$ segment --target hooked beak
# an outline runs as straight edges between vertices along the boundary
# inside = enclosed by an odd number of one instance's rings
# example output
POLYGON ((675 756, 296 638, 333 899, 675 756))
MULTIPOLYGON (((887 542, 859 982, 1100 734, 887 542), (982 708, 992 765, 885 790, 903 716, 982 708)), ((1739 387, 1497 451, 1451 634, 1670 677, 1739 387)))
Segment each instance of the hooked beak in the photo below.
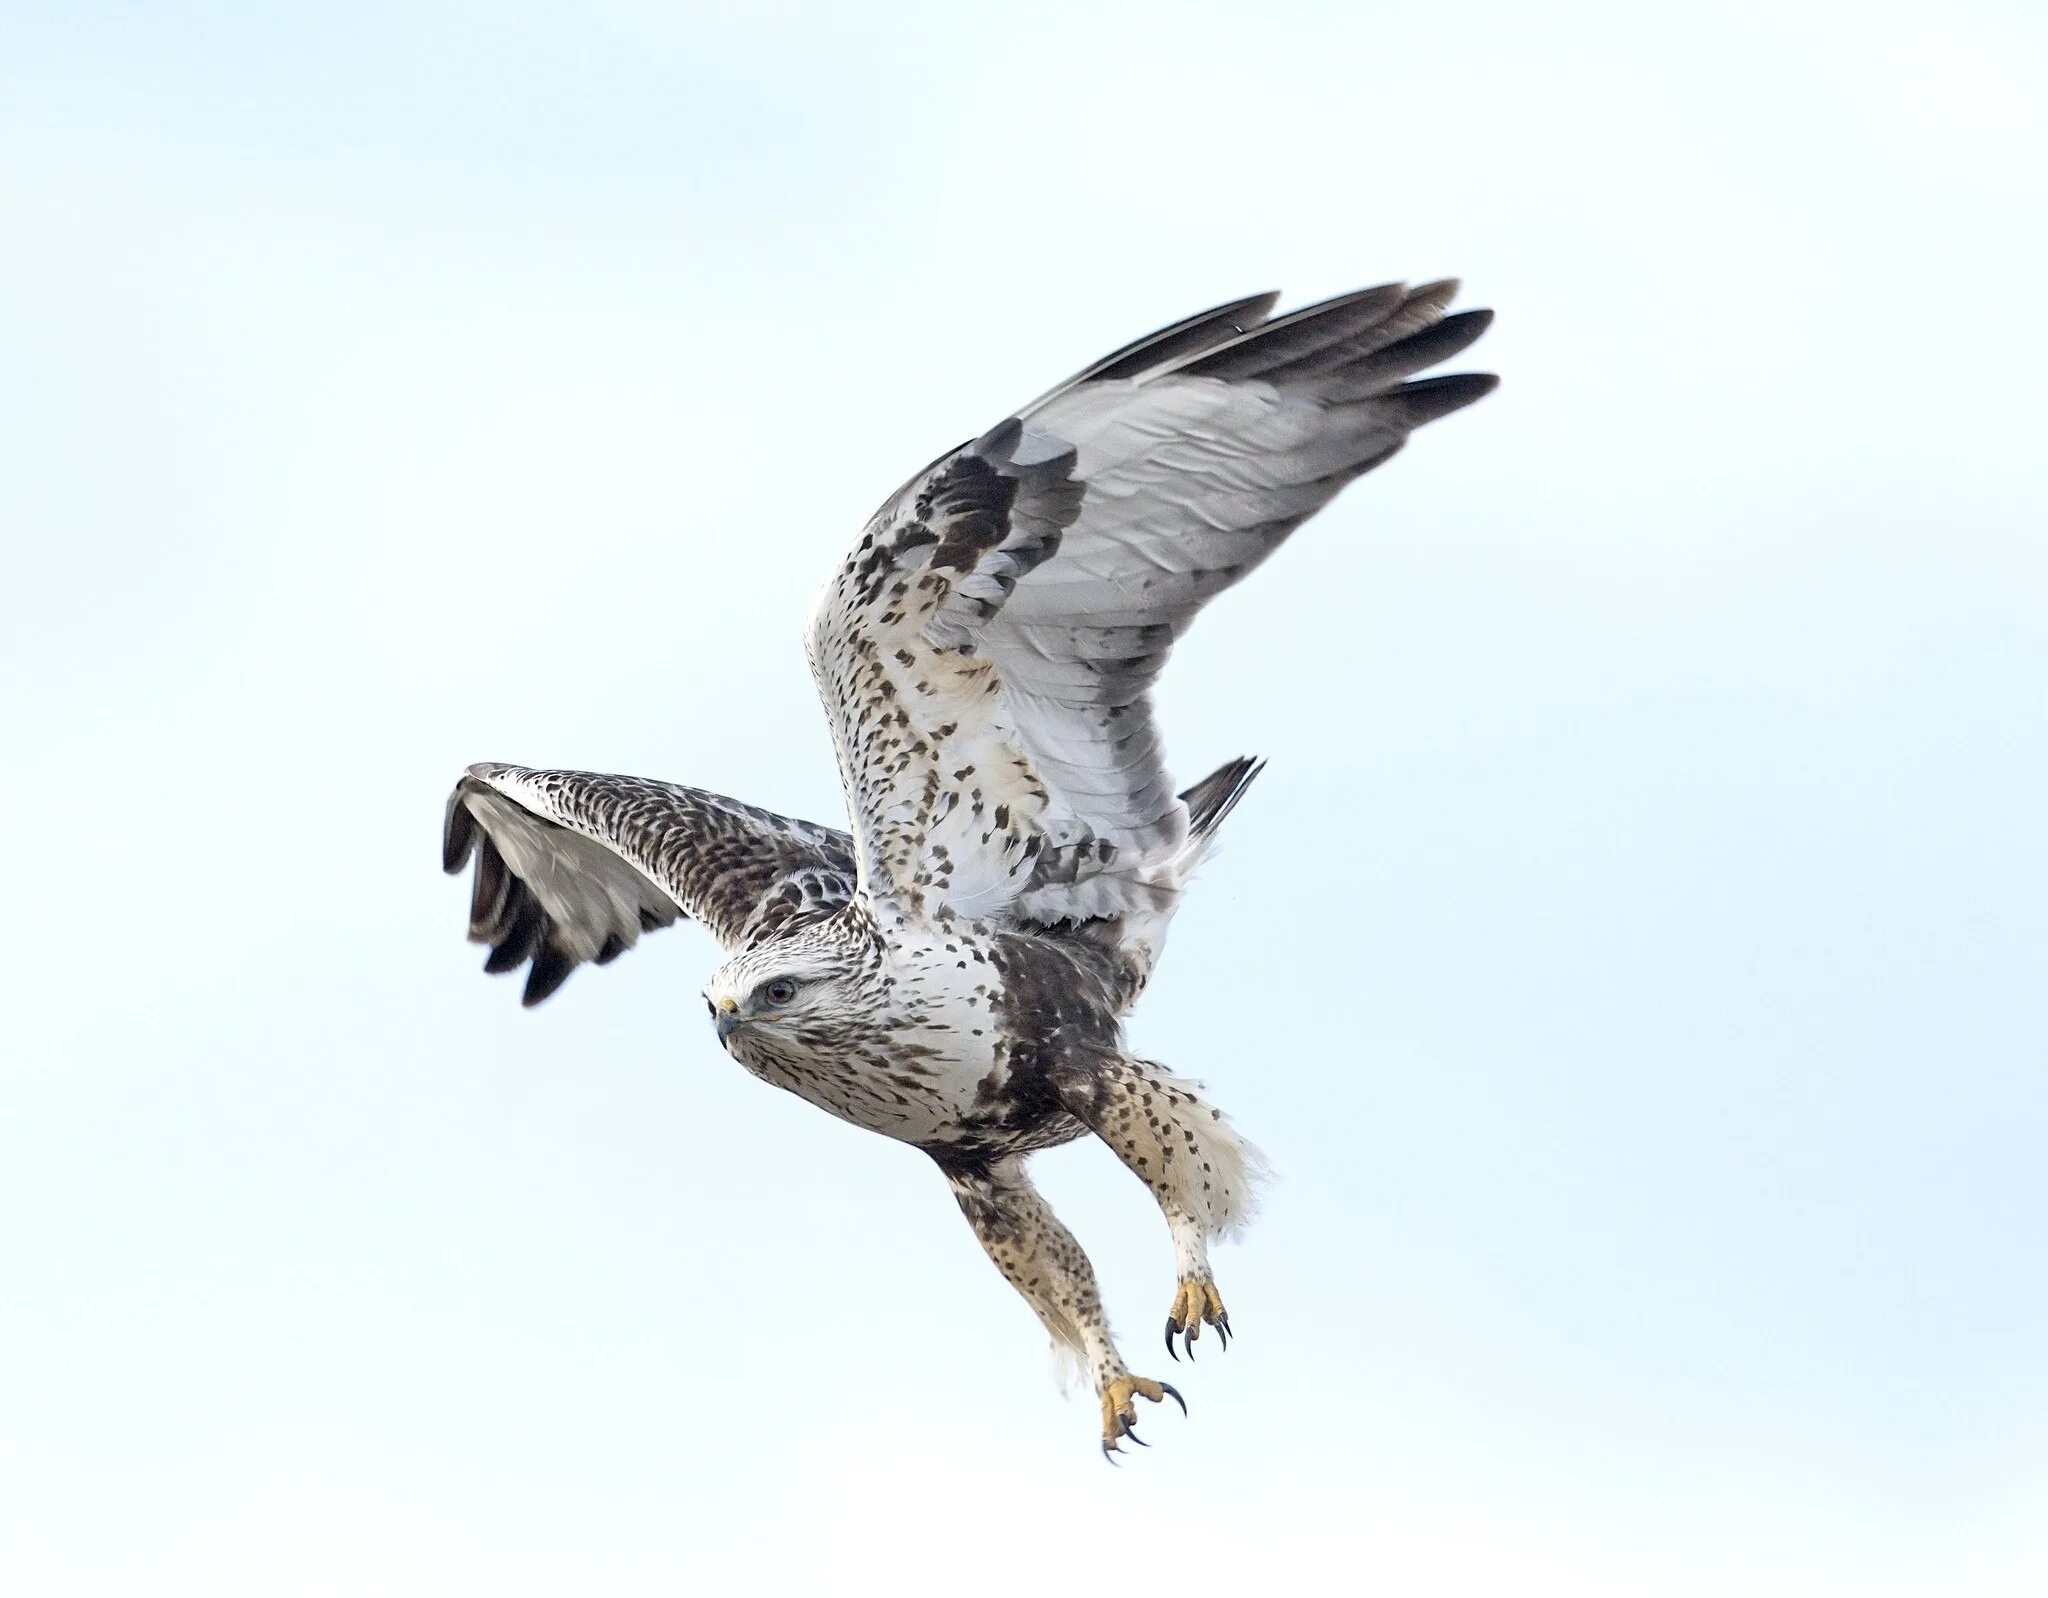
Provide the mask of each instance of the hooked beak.
POLYGON ((713 1015, 716 1032, 721 1045, 727 1044, 735 1031, 745 1024, 743 1018, 739 1015, 736 1003, 730 999, 718 1001, 713 1015))

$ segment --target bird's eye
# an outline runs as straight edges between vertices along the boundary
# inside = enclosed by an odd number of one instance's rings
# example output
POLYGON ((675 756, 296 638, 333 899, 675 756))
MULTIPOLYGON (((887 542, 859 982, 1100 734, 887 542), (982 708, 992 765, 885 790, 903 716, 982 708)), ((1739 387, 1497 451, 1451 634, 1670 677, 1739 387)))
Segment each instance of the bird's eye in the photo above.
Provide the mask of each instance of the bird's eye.
POLYGON ((793 1000, 797 992, 797 985, 794 980, 787 978, 778 978, 767 983, 761 991, 764 998, 770 1003, 777 1006, 784 1005, 793 1000))

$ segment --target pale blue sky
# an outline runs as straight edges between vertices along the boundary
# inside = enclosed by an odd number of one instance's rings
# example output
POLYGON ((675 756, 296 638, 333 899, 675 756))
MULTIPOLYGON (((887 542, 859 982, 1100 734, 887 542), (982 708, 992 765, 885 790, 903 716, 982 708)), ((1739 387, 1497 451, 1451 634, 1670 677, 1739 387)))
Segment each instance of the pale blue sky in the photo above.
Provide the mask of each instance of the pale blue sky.
MULTIPOLYGON (((1345 1590, 1410 1594, 2024 1594, 2048 1583, 2048 473, 2040 436, 2048 241, 2048 27, 2019 5, 1202 6, 1075 8, 9 6, 0 16, 0 524, 7 529, 10 1054, 0 1085, 0 1589, 26 1594, 653 1594, 684 1590, 951 1592, 1345 1590), (983 1258, 926 1161, 751 1082, 716 1049, 695 997, 715 952, 694 928, 665 934, 529 1015, 461 939, 466 893, 435 869, 441 797, 466 762, 490 758, 667 775, 830 821, 840 801, 797 639, 808 596, 873 505, 914 467, 1116 343, 1225 296, 1455 273, 1501 318, 1478 352, 1505 385, 1362 484, 1203 620, 1168 674, 1164 726, 1187 776, 1247 749, 1272 760, 1186 910, 1134 1036, 1230 1107, 1282 1173, 1261 1226, 1217 1261, 1241 1340, 1178 1378, 1193 1411, 1114 1478, 1095 1457, 1089 1405, 1057 1395, 1040 1330, 983 1258)), ((1157 1212, 1102 1149, 1045 1157, 1044 1181, 1095 1257, 1129 1354, 1151 1370, 1172 1272, 1157 1212)))

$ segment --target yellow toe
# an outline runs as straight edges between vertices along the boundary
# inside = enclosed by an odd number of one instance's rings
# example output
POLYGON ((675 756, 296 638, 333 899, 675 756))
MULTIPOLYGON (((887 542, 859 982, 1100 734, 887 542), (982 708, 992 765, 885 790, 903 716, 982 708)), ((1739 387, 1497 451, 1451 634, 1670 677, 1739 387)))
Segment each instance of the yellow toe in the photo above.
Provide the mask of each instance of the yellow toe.
POLYGON ((1102 1420, 1102 1449, 1106 1456, 1120 1452, 1119 1443, 1124 1436, 1144 1446, 1134 1430, 1136 1418, 1135 1400, 1140 1397, 1157 1404, 1170 1396, 1186 1413, 1186 1405, 1180 1394, 1168 1384, 1126 1374, 1105 1384, 1101 1396, 1102 1420))
POLYGON ((1169 1353, 1179 1359, 1174 1340, 1177 1336, 1182 1338, 1182 1346, 1192 1358, 1192 1348, 1205 1324, 1216 1327, 1221 1345, 1228 1347, 1229 1329, 1228 1315, 1212 1279, 1204 1277, 1179 1282, 1167 1322, 1165 1338, 1169 1353))

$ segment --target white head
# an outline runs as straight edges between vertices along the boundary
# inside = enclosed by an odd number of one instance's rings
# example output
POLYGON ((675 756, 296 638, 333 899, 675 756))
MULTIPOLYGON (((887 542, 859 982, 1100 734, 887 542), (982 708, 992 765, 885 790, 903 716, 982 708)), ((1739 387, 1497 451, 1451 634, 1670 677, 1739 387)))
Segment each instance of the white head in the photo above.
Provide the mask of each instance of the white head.
POLYGON ((735 956, 715 971, 703 992, 721 1043, 744 1063, 802 1065, 820 1057, 845 1053, 874 1029, 881 1017, 879 952, 861 943, 824 935, 815 927, 735 956))

